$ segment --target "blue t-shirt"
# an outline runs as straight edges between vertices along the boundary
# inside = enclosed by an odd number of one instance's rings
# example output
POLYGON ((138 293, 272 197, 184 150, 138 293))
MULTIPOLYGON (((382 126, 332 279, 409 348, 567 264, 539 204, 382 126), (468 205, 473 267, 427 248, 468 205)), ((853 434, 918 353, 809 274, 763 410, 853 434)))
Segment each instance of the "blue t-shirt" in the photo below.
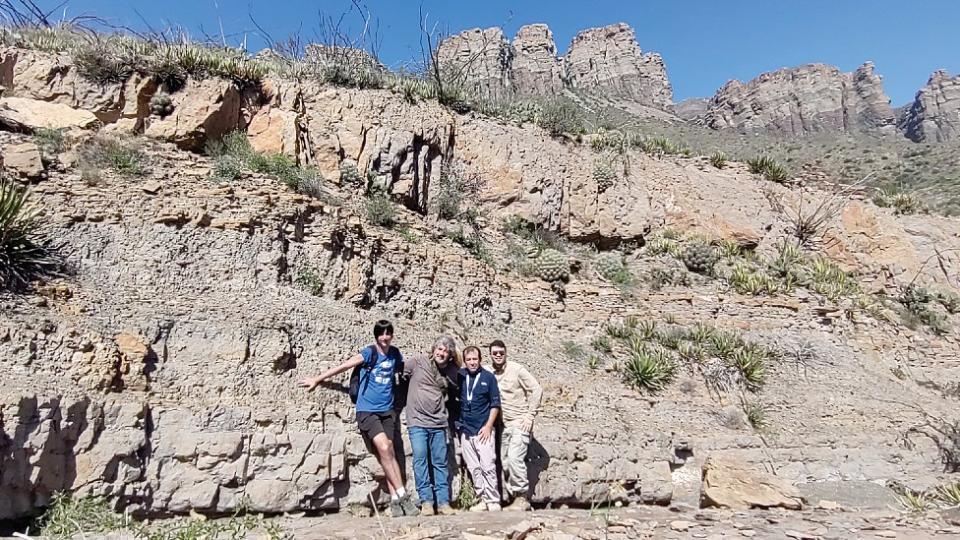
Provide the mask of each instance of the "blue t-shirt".
POLYGON ((392 410, 394 399, 394 388, 395 374, 402 371, 403 357, 399 350, 391 345, 386 355, 380 354, 375 346, 371 345, 363 349, 360 353, 364 360, 360 370, 359 389, 356 407, 356 412, 386 412, 392 410))
POLYGON ((500 394, 496 378, 493 373, 482 368, 475 374, 470 374, 466 368, 462 368, 458 374, 458 382, 460 397, 460 416, 456 424, 459 432, 471 437, 477 435, 489 418, 490 409, 501 407, 500 394))

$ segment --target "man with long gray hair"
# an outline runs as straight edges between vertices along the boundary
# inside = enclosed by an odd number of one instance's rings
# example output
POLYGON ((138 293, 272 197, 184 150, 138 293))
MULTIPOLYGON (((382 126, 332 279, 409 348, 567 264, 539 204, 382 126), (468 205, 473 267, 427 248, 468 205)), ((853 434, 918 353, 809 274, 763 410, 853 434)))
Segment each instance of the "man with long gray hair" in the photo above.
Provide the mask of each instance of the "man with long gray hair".
POLYGON ((450 487, 448 465, 449 416, 448 402, 456 394, 459 365, 455 343, 449 336, 440 336, 433 344, 430 355, 420 355, 405 363, 403 375, 410 379, 406 409, 406 416, 413 457, 413 468, 416 487, 421 503, 421 515, 454 513, 450 505, 450 487))

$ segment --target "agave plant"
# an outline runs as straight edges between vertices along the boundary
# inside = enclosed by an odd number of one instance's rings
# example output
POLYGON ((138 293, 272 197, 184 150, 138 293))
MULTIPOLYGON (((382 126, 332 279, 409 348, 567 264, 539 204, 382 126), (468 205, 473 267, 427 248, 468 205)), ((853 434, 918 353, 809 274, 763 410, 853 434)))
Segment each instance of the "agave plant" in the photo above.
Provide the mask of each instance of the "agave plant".
POLYGON ((15 184, 9 180, 0 178, 0 290, 15 290, 27 286, 33 279, 56 272, 59 265, 59 261, 48 239, 39 229, 36 210, 28 204, 28 193, 26 189, 15 184))

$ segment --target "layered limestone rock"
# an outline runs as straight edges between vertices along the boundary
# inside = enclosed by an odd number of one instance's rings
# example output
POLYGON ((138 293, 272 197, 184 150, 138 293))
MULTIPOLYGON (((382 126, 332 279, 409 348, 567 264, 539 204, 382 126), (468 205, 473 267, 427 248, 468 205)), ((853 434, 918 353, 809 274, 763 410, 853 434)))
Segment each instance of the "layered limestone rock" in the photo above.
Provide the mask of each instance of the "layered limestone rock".
POLYGON ((665 110, 672 108, 672 88, 668 80, 665 66, 660 55, 655 53, 643 54, 636 40, 634 29, 625 24, 621 23, 604 27, 585 30, 575 36, 564 58, 565 74, 573 87, 596 92, 604 97, 623 99, 665 110))
POLYGON ((483 29, 471 29, 445 39, 438 47, 437 59, 442 68, 452 80, 471 86, 477 92, 492 96, 498 96, 512 91, 510 68, 512 61, 512 51, 501 29, 497 27, 483 29))
POLYGON ((945 71, 934 72, 923 88, 918 92, 914 101, 901 120, 900 128, 907 137, 916 142, 941 142, 957 138, 960 134, 960 76, 952 77, 945 71))
POLYGON ((551 30, 545 24, 534 24, 521 27, 512 41, 513 57, 511 73, 513 85, 518 93, 526 95, 553 95, 561 93, 564 87, 562 65, 557 55, 557 50, 551 30))
POLYGON ((565 82, 577 89, 591 92, 600 97, 670 111, 672 106, 672 91, 662 58, 656 53, 644 54, 637 43, 633 29, 622 23, 582 31, 574 38, 565 56, 559 57, 550 29, 544 24, 526 25, 519 30, 512 43, 508 44, 499 28, 467 30, 446 40, 440 45, 440 59, 477 89, 488 94, 552 95, 562 92, 565 82))
MULTIPOLYGON (((239 120, 259 149, 288 152, 322 171, 323 200, 296 194, 275 178, 248 172, 229 183, 212 178, 210 159, 176 149, 180 143, 204 143, 230 89, 212 80, 199 92, 177 98, 182 127, 145 141, 149 175, 138 182, 106 172, 94 187, 73 171, 53 168, 32 189, 56 238, 65 245, 74 275, 40 285, 33 296, 0 296, 0 520, 32 514, 61 489, 111 496, 143 513, 188 512, 229 513, 247 501, 260 512, 338 509, 386 497, 380 468, 363 446, 342 378, 307 394, 295 382, 343 361, 368 342, 370 321, 390 317, 397 327, 397 343, 406 354, 426 350, 440 332, 454 335, 461 345, 505 339, 512 355, 542 381, 545 395, 528 456, 533 502, 592 506, 596 501, 663 504, 699 500, 704 459, 722 450, 752 472, 771 465, 786 484, 902 479, 925 488, 939 481, 940 455, 930 438, 908 428, 924 422, 919 410, 950 419, 956 404, 937 389, 894 377, 904 358, 929 380, 952 380, 957 342, 868 318, 853 306, 844 318, 823 315, 833 306, 820 296, 745 297, 703 277, 684 288, 628 294, 588 270, 592 256, 572 251, 571 280, 562 287, 506 270, 511 239, 497 226, 507 216, 519 217, 573 240, 623 249, 634 264, 650 231, 668 228, 769 251, 789 224, 767 199, 778 195, 788 206, 832 196, 764 182, 737 163, 718 171, 699 158, 656 158, 631 150, 615 178, 600 185, 593 172, 600 155, 587 145, 548 137, 542 132, 451 112, 431 100, 413 104, 388 91, 368 91, 269 80, 255 100, 240 100, 239 120), (599 370, 561 353, 560 343, 571 339, 585 347, 611 323, 628 315, 741 330, 783 354, 769 366, 762 398, 778 437, 766 437, 723 419, 720 408, 740 398, 707 385, 695 370, 677 370, 677 382, 659 394, 640 393, 622 383, 622 372, 599 370), (439 232, 430 212, 445 159, 486 181, 469 202, 494 265, 439 232), (361 192, 339 176, 348 162, 362 181, 377 184, 410 210, 396 209, 401 226, 393 231, 368 222, 361 192)), ((864 202, 850 202, 830 226, 832 252, 872 287, 895 293, 898 280, 931 282, 957 275, 958 221, 930 216, 899 217, 864 202)), ((3 148, 27 143, 23 133, 0 133, 3 148)), ((162 122, 138 116, 149 127, 162 122)))
POLYGON ((743 133, 770 132, 791 135, 800 135, 822 131, 851 132, 888 128, 894 124, 894 114, 889 101, 883 91, 881 78, 875 74, 872 63, 867 62, 853 73, 842 73, 835 67, 822 64, 812 64, 765 73, 746 83, 734 80, 724 85, 710 101, 701 122, 712 129, 734 129, 743 133))

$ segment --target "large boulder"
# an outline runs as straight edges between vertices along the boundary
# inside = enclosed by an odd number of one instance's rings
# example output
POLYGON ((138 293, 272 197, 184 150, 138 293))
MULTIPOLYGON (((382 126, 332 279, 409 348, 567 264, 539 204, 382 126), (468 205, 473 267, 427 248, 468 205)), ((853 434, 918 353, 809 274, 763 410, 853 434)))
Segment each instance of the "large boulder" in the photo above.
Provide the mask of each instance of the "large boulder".
POLYGON ((733 458, 716 456, 710 456, 704 464, 702 474, 701 507, 716 507, 743 510, 754 508, 781 508, 797 510, 802 509, 802 497, 796 488, 784 480, 770 474, 758 466, 752 466, 733 458))
POLYGON ((0 127, 11 130, 30 133, 40 128, 59 129, 79 128, 84 129, 95 126, 98 122, 97 117, 89 111, 75 109, 66 105, 18 97, 0 98, 0 127))
POLYGON ((41 154, 37 145, 31 142, 26 142, 18 144, 12 144, 3 148, 3 154, 2 158, 4 171, 5 170, 17 176, 28 178, 36 178, 41 176, 44 172, 44 168, 41 154))
POLYGON ((165 118, 152 118, 145 131, 145 135, 173 142, 182 149, 193 150, 201 149, 208 140, 216 139, 241 127, 241 94, 238 88, 230 81, 219 79, 206 79, 201 81, 189 80, 185 87, 171 96, 174 106, 174 112, 165 118))

